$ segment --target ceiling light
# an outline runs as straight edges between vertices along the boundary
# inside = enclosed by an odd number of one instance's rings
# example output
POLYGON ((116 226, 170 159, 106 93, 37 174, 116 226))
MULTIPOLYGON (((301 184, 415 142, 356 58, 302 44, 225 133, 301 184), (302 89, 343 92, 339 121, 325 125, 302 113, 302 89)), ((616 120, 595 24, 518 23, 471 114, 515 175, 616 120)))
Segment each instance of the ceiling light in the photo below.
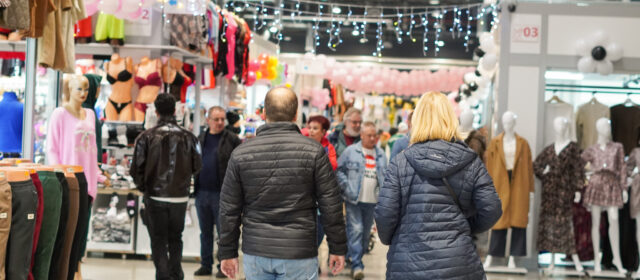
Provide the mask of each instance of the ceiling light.
POLYGON ((242 7, 236 7, 235 10, 237 13, 241 12, 242 11, 242 7))
POLYGON ((445 45, 444 41, 440 41, 442 40, 436 42, 436 43, 438 47, 443 47, 445 45))
POLYGON ((440 3, 440 1, 438 0, 429 0, 429 4, 432 5, 439 5, 440 3))
POLYGON ((278 32, 278 28, 275 26, 271 26, 273 27, 270 27, 269 31, 272 33, 276 33, 278 32))
POLYGON ((285 39, 283 40, 288 42, 292 40, 292 37, 290 36, 286 36, 283 38, 285 39))
POLYGON ((359 36, 360 34, 359 30, 353 30, 352 33, 353 36, 359 36))
POLYGON ((340 14, 341 12, 341 8, 339 7, 333 7, 332 12, 335 14, 340 14))
POLYGON ((362 38, 358 41, 362 44, 369 42, 368 41, 368 39, 363 37, 364 38, 362 38))

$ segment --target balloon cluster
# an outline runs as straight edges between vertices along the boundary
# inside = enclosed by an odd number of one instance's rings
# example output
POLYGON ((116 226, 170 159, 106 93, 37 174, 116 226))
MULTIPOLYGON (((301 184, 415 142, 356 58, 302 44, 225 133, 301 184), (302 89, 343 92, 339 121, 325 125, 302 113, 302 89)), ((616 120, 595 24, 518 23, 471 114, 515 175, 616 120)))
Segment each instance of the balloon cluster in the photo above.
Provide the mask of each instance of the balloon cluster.
POLYGON ((287 76, 287 65, 283 63, 279 62, 277 57, 266 54, 262 54, 256 59, 254 59, 249 62, 249 69, 248 78, 246 84, 247 86, 251 86, 257 81, 261 80, 270 81, 273 86, 281 85, 285 80, 287 76))
POLYGON ((314 62, 324 66, 324 78, 343 85, 347 89, 359 93, 367 93, 372 92, 393 94, 401 96, 418 96, 428 91, 432 91, 449 92, 457 90, 463 80, 465 73, 471 72, 475 69, 460 67, 442 68, 434 72, 430 70, 423 70, 401 71, 386 67, 354 64, 350 62, 338 62, 333 58, 328 57, 321 55, 315 56, 307 52, 304 59, 313 59, 314 62))
POLYGON ((577 65, 578 71, 585 73, 597 72, 602 75, 610 75, 613 71, 613 61, 616 61, 622 58, 623 54, 623 48, 614 42, 610 42, 608 36, 602 31, 597 31, 590 39, 577 41, 576 50, 579 55, 582 56, 577 65))
POLYGON ((154 5, 155 0, 84 0, 85 8, 87 16, 90 16, 99 11, 107 14, 111 14, 122 19, 134 20, 139 18, 142 14, 142 10, 145 8, 149 8, 154 5))
POLYGON ((331 97, 329 89, 325 88, 304 88, 301 92, 301 98, 305 100, 310 100, 310 103, 312 106, 321 110, 325 110, 327 105, 331 102, 331 97))
MULTIPOLYGON (((475 55, 480 58, 476 69, 472 72, 466 73, 463 78, 464 83, 459 87, 458 92, 455 96, 449 96, 457 103, 461 103, 461 107, 474 107, 478 105, 478 100, 486 98, 487 89, 491 82, 491 81, 497 70, 498 63, 499 49, 493 34, 486 31, 479 36, 480 42, 480 46, 474 50, 475 55)), ((464 108, 455 108, 461 110, 464 108)))

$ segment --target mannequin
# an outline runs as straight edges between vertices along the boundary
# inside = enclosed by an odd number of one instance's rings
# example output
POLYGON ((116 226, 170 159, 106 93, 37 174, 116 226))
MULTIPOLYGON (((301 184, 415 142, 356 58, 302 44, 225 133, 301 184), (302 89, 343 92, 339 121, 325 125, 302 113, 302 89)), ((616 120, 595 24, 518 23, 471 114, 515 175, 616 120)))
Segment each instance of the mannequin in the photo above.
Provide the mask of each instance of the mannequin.
POLYGON ((107 73, 107 79, 111 85, 112 91, 105 108, 105 116, 108 121, 131 121, 133 118, 133 106, 132 102, 131 91, 133 84, 132 74, 133 72, 133 60, 129 57, 123 58, 117 54, 113 54, 110 61, 105 63, 105 70, 107 73))
POLYGON ((166 63, 163 66, 162 73, 163 71, 163 79, 166 83, 168 90, 164 91, 171 94, 178 100, 181 100, 182 88, 185 83, 189 84, 190 80, 183 70, 183 64, 180 60, 170 57, 166 63))
POLYGON ((473 129, 473 125, 474 115, 472 111, 468 109, 466 109, 461 113, 459 117, 460 123, 460 128, 463 133, 468 133, 472 131, 473 129))
POLYGON ((136 100, 134 113, 135 121, 140 122, 144 121, 147 104, 153 103, 161 89, 162 85, 161 69, 162 65, 159 59, 152 60, 145 56, 141 60, 140 64, 136 65, 136 72, 135 81, 139 87, 139 91, 136 100))
MULTIPOLYGON (((585 150, 582 156, 587 162, 586 170, 591 172, 587 173, 590 183, 587 190, 584 203, 590 211, 592 216, 592 239, 594 251, 594 270, 601 273, 600 240, 600 232, 599 232, 601 213, 606 210, 609 222, 609 235, 613 257, 613 263, 616 267, 619 273, 624 274, 627 272, 622 266, 620 253, 620 236, 618 218, 618 210, 628 199, 628 194, 626 190, 626 170, 622 172, 624 175, 618 176, 624 183, 619 186, 622 190, 622 201, 616 201, 613 203, 601 203, 597 201, 593 202, 590 199, 590 189, 596 189, 599 184, 605 184, 610 185, 614 183, 610 178, 605 178, 606 182, 602 183, 597 184, 595 178, 602 177, 600 170, 607 170, 607 162, 602 165, 604 169, 598 169, 600 164, 597 160, 603 158, 603 155, 593 154, 597 152, 605 153, 610 151, 615 154, 619 166, 608 166, 608 168, 615 170, 620 168, 625 169, 624 164, 624 157, 622 145, 611 141, 611 129, 610 120, 606 118, 601 118, 596 123, 596 128, 598 135, 597 144, 585 150)), ((617 200, 620 199, 615 192, 611 191, 611 195, 617 200)))
MULTIPOLYGON (((543 204, 539 220, 538 249, 552 251, 551 263, 548 268, 552 272, 555 268, 555 253, 560 252, 570 254, 577 271, 583 273, 584 269, 576 252, 573 227, 564 228, 572 224, 571 205, 570 201, 565 201, 561 195, 567 188, 576 190, 581 187, 584 181, 582 177, 574 175, 581 175, 583 171, 582 167, 575 163, 580 157, 580 150, 577 143, 572 142, 569 136, 569 120, 564 117, 557 117, 554 121, 554 130, 556 135, 554 144, 544 149, 533 164, 537 176, 543 181, 543 204), (561 170, 561 174, 555 173, 548 174, 552 169, 549 164, 561 170), (545 169, 539 174, 543 163, 545 169), (553 152, 553 157, 548 152, 553 152), (553 223, 562 223, 557 225, 553 223)), ((580 201, 580 192, 576 191, 573 200, 580 201)))
MULTIPOLYGON (((628 181, 631 188, 630 203, 631 215, 636 221, 636 236, 637 240, 640 240, 640 210, 639 212, 640 206, 640 148, 634 148, 629 156, 627 164, 627 168, 629 177, 628 181)), ((640 269, 636 272, 640 274, 640 269)))
POLYGON ((488 147, 486 154, 487 168, 494 182, 496 190, 502 201, 503 215, 493 228, 491 233, 490 250, 484 264, 485 268, 490 268, 494 256, 503 256, 505 249, 509 232, 511 233, 511 251, 509 255, 508 268, 516 270, 515 256, 526 256, 526 229, 528 222, 528 216, 530 193, 534 190, 531 152, 527 141, 515 133, 515 127, 517 115, 507 110, 502 117, 504 133, 493 139, 488 147))

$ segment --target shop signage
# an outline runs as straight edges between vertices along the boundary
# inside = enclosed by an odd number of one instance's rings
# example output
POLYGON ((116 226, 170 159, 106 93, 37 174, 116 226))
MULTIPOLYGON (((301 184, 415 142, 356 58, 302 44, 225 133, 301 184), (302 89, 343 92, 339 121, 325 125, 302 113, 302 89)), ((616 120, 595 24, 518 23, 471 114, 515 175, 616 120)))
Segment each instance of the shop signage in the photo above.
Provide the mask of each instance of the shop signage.
POLYGON ((512 37, 513 41, 518 42, 529 43, 527 42, 534 43, 538 43, 540 40, 540 24, 516 24, 512 29, 512 37))

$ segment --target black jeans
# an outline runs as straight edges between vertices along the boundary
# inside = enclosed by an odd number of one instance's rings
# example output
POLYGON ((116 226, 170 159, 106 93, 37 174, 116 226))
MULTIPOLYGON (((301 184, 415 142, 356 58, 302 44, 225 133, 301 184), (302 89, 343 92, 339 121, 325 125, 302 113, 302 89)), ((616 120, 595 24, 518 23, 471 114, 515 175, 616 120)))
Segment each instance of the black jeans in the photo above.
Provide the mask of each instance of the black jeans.
POLYGON ((79 192, 79 199, 78 220, 71 249, 69 265, 69 271, 67 275, 67 280, 73 280, 78 268, 78 264, 84 254, 84 247, 86 246, 87 238, 86 233, 88 228, 89 204, 88 185, 84 172, 80 172, 75 174, 78 181, 80 191, 79 192))
POLYGON ((182 252, 183 248, 182 235, 184 228, 185 218, 187 203, 172 203, 156 201, 145 196, 145 214, 147 217, 147 226, 151 241, 152 257, 156 270, 156 280, 180 280, 184 279, 184 274, 181 266, 182 252))

